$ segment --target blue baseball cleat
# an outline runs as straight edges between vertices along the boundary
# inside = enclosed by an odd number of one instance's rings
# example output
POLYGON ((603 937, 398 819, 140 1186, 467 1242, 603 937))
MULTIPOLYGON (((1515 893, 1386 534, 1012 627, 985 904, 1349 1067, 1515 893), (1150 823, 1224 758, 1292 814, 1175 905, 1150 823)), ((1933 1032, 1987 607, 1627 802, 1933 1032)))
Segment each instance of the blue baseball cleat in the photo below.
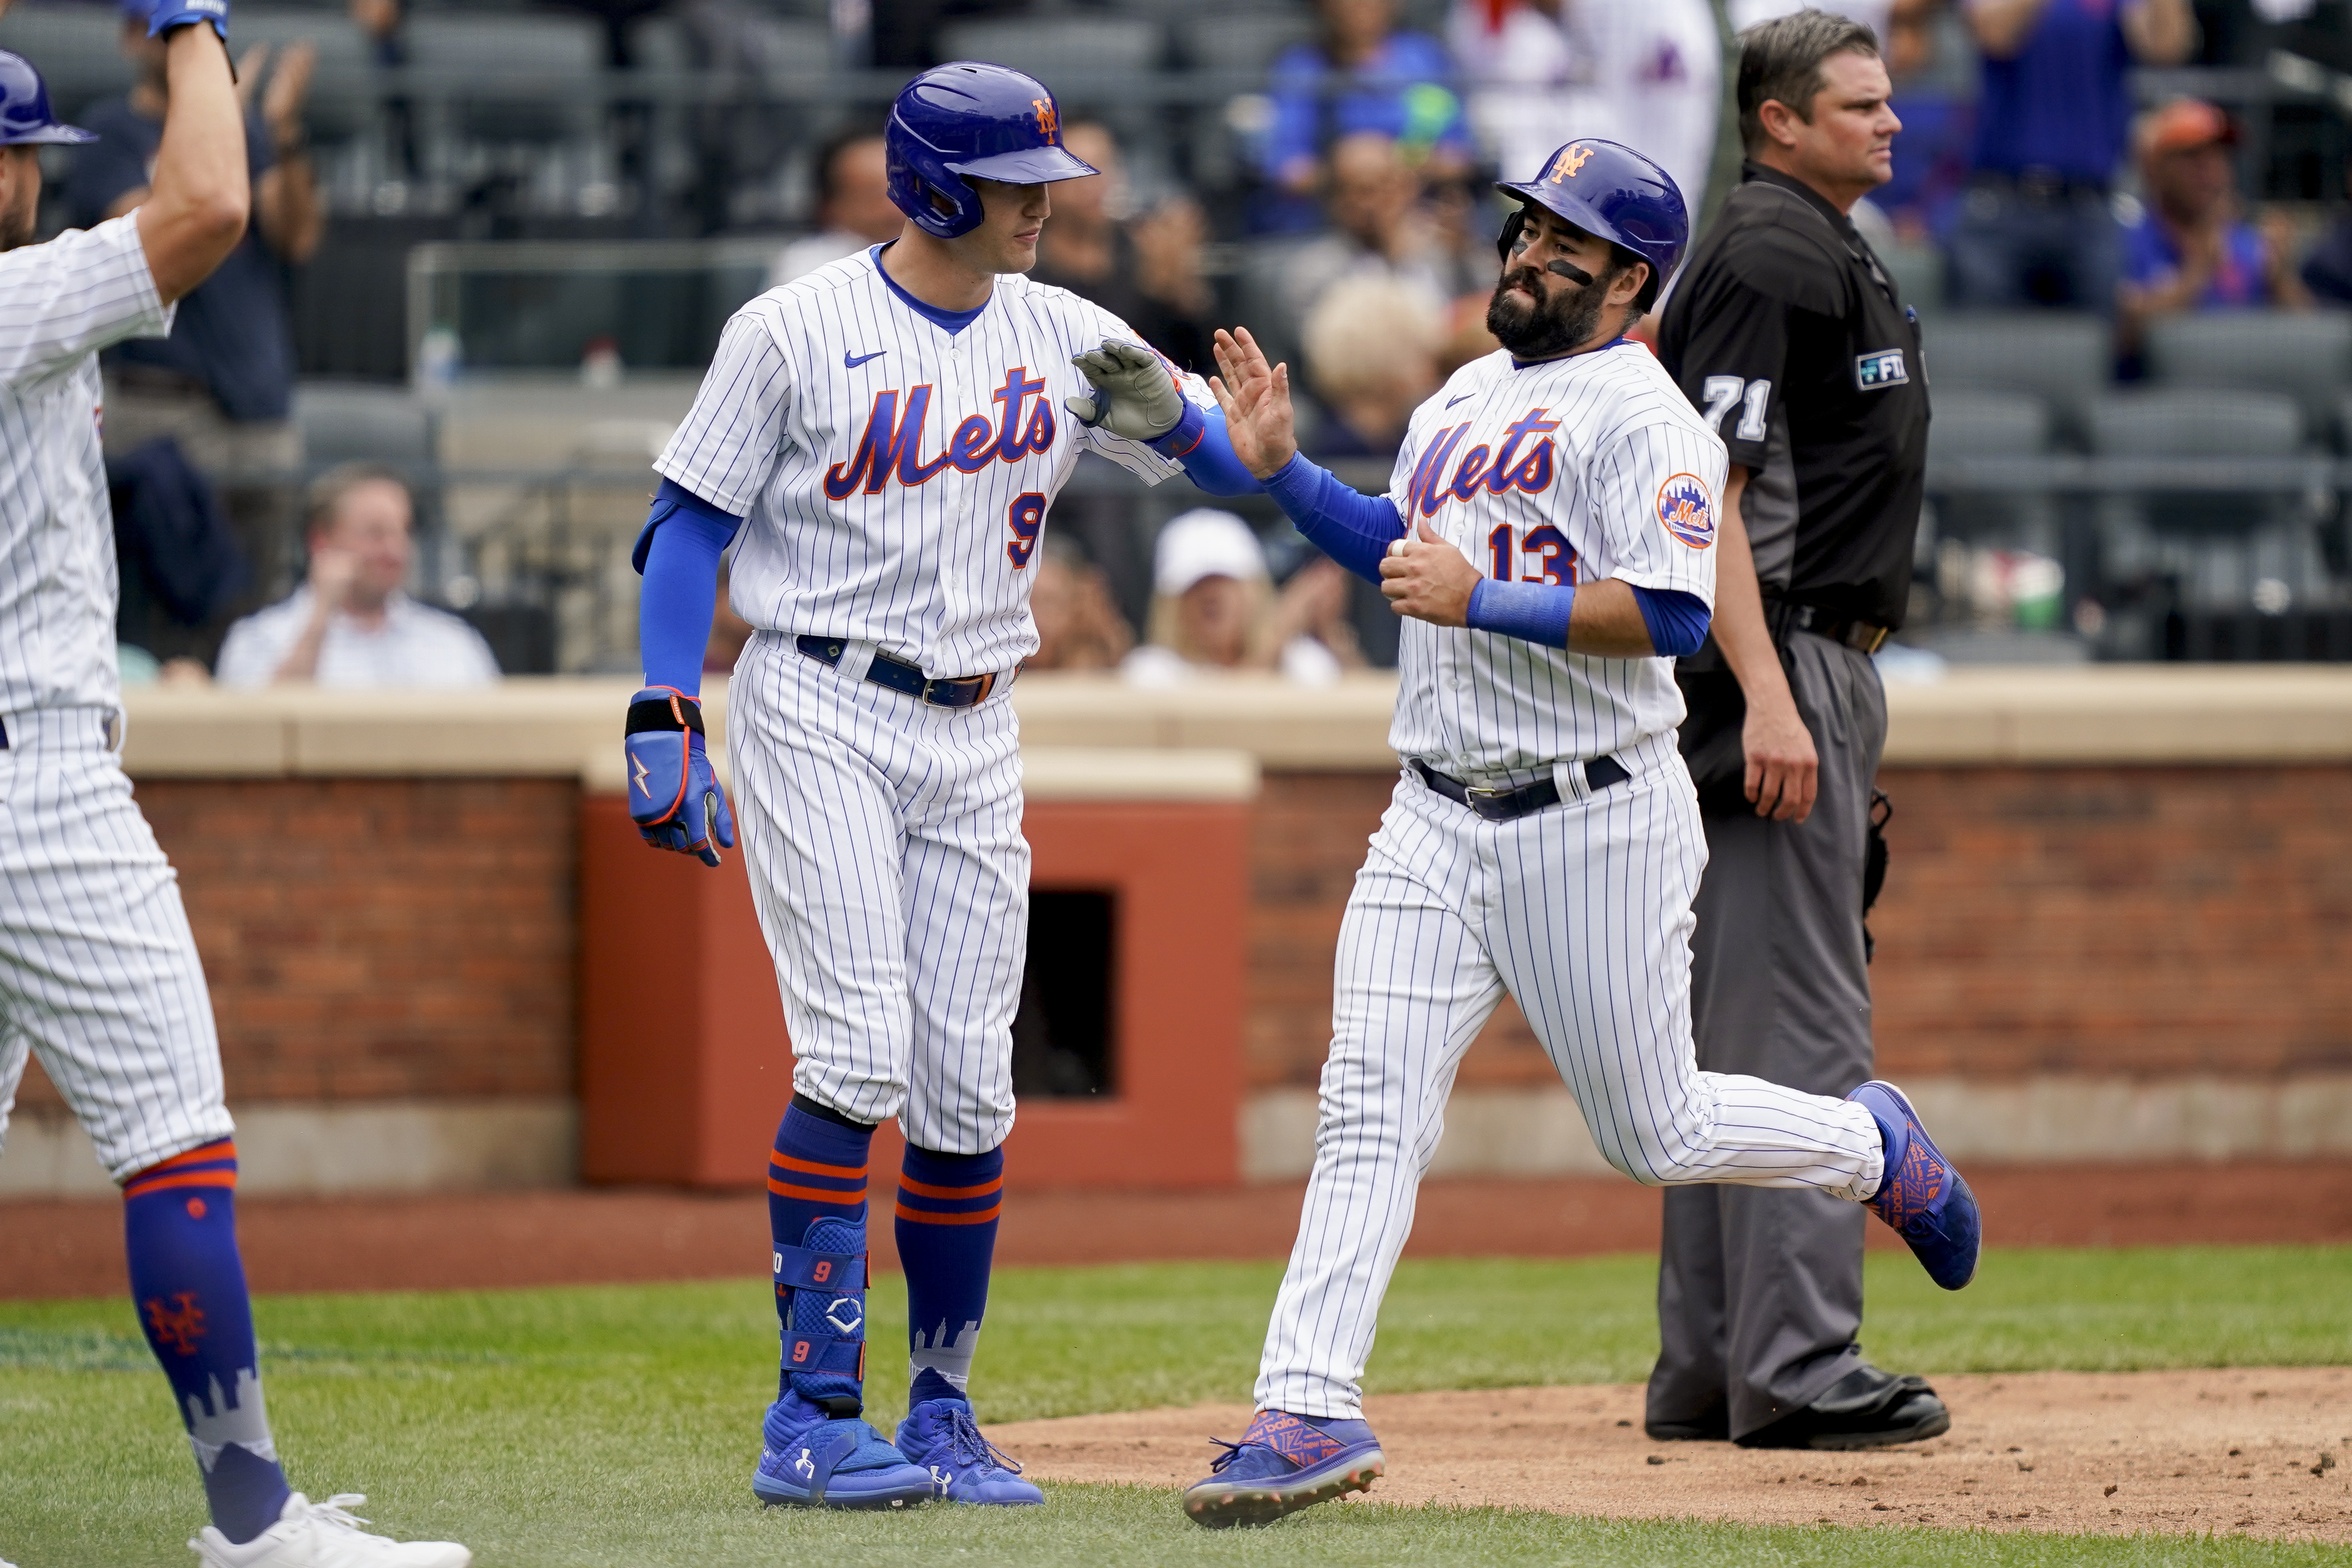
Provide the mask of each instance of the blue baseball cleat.
POLYGON ((1976 1271, 1980 1247, 1980 1215, 1978 1203, 1967 1183, 1929 1138, 1907 1099, 1892 1084, 1871 1079, 1844 1097, 1864 1106, 1879 1124, 1885 1143, 1885 1173, 1878 1192, 1865 1203, 1903 1237, 1936 1284, 1955 1291, 1968 1284, 1976 1271))
POLYGON ((1040 1505, 1045 1500, 1040 1488, 1021 1477, 1022 1467, 989 1442, 980 1432, 971 1404, 960 1398, 937 1398, 917 1403, 897 1430, 897 1446, 910 1463, 927 1472, 932 1495, 950 1501, 971 1504, 1040 1505))
POLYGON ((1306 1418, 1278 1411, 1260 1410, 1238 1443, 1216 1442, 1227 1451, 1213 1462, 1213 1474, 1186 1489, 1183 1509, 1195 1522, 1209 1528, 1269 1524, 1287 1514, 1356 1490, 1370 1492, 1372 1480, 1384 1473, 1384 1458, 1371 1429, 1363 1420, 1306 1418))
POLYGON ((835 1416, 792 1392, 771 1405, 763 1428, 763 1450, 751 1487, 765 1505, 887 1510, 926 1500, 935 1491, 929 1472, 912 1463, 862 1418, 835 1416))

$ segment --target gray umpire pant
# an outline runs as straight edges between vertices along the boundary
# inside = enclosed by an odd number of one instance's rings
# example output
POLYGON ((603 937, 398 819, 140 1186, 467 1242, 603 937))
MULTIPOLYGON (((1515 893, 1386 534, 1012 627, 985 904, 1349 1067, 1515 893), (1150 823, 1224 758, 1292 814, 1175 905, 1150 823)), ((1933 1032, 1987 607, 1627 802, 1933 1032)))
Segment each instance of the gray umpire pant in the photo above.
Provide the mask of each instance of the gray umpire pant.
MULTIPOLYGON (((1820 756, 1819 795, 1804 823, 1773 822, 1748 815, 1705 818, 1709 857, 1695 902, 1693 1007, 1697 1066, 1704 1071, 1753 1075, 1807 1092, 1841 1096, 1872 1075, 1871 1002, 1861 911, 1871 793, 1886 734, 1884 691, 1868 656, 1802 631, 1790 639, 1791 691, 1820 756)), ((1864 1206, 1810 1191, 1717 1185, 1666 1188, 1659 1298, 1662 1352, 1647 1388, 1648 1421, 1727 1427, 1737 1439, 1810 1404, 1859 1363, 1864 1206)))

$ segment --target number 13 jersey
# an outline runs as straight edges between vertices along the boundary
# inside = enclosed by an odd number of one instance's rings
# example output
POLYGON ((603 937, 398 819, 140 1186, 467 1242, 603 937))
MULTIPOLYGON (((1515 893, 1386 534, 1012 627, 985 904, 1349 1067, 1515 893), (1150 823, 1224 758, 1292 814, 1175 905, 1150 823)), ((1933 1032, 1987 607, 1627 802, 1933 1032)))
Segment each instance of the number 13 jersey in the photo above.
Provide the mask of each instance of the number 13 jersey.
MULTIPOLYGON (((1412 416, 1389 494, 1409 530, 1422 524, 1462 551, 1481 574, 1501 581, 1588 584, 1616 577, 1643 588, 1681 591, 1713 605, 1715 548, 1727 464, 1726 448, 1646 349, 1625 340, 1565 359, 1520 363, 1501 351, 1465 365, 1412 416)), ((1394 751, 1462 777, 1538 772, 1553 762, 1606 756, 1678 726, 1685 711, 1667 658, 1588 657, 1509 637, 1407 620, 1401 630, 1399 698, 1390 740, 1394 751)))

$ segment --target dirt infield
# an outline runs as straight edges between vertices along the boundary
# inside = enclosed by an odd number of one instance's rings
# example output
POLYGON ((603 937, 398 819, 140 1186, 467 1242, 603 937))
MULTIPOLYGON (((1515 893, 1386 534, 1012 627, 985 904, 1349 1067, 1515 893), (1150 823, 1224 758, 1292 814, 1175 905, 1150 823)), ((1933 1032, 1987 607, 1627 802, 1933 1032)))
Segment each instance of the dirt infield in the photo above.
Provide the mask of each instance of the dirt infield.
MULTIPOLYGON (((1524 1507, 1601 1517, 1722 1519, 1749 1523, 1926 1525, 2076 1533, 2236 1533, 2286 1540, 2352 1544, 2352 1370, 2300 1368, 2099 1374, 2058 1373, 1935 1379, 1956 1415, 1952 1432, 1929 1442, 1863 1454, 1739 1449, 1727 1443, 1652 1443, 1641 1433, 1642 1389, 1635 1384, 1400 1394, 1369 1399, 1366 1413, 1381 1438, 1388 1471, 1370 1494, 1378 1501, 1524 1507)), ((1251 1414, 1247 1405, 1209 1406, 994 1426, 990 1436, 1041 1479, 1182 1486, 1206 1473, 1210 1436, 1235 1437, 1251 1414)))
MULTIPOLYGON (((248 1273, 257 1289, 272 1291, 490 1288, 755 1276, 768 1268, 765 1194, 594 1189, 308 1200, 240 1198, 238 1224, 248 1273)), ((2212 1166, 1998 1168, 1971 1172, 1991 1245, 2073 1246, 2352 1242, 2352 1163, 2280 1163, 2212 1166)), ((1003 1265, 1042 1265, 1287 1256, 1304 1189, 1291 1184, 1207 1193, 1009 1191, 996 1258, 1003 1265)), ((1422 1190, 1407 1256, 1567 1257, 1656 1249, 1661 1218, 1660 1194, 1624 1180, 1433 1181, 1422 1190)), ((123 1282, 119 1202, 0 1203, 0 1299, 69 1298, 114 1293, 123 1282)), ((877 1268, 897 1268, 891 1225, 870 1230, 877 1268)), ((1870 1226, 1872 1247, 1899 1247, 1890 1232, 1870 1226)))

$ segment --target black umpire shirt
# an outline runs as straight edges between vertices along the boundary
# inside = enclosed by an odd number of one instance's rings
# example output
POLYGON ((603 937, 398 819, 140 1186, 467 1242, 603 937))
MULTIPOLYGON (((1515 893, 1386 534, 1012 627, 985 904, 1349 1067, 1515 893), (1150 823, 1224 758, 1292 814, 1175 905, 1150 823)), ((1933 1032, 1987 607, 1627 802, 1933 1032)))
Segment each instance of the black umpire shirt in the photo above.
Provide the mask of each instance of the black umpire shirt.
POLYGON ((1659 331, 1659 359, 1729 447, 1729 461, 1751 470, 1741 508, 1763 594, 1892 628, 1900 626, 1908 594, 1926 456, 1929 402, 1917 329, 1866 243, 1843 214, 1796 178, 1750 162, 1675 284, 1659 331))

